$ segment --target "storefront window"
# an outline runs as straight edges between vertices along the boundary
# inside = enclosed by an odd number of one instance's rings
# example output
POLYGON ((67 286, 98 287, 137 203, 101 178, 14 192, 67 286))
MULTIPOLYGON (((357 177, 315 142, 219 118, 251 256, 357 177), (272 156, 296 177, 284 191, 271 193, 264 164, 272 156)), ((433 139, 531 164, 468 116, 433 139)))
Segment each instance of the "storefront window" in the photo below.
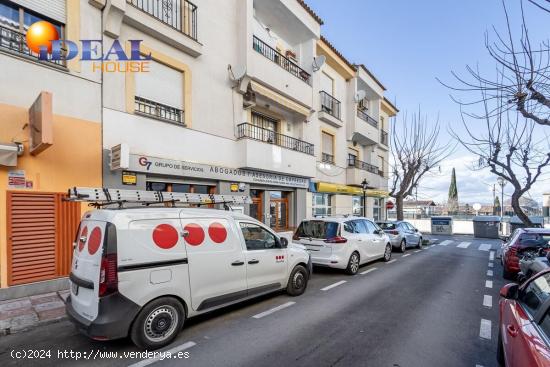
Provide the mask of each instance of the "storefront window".
POLYGON ((167 183, 151 182, 147 182, 146 186, 146 190, 151 191, 169 191, 168 189, 168 185, 167 183))
POLYGON ((178 183, 151 182, 150 182, 147 182, 146 187, 147 191, 162 191, 184 193, 211 194, 216 194, 216 187, 207 185, 198 185, 178 183))
POLYGON ((186 184, 172 184, 172 191, 175 192, 183 193, 187 193, 191 192, 190 189, 190 185, 186 184))
POLYGON ((353 196, 352 199, 352 214, 356 216, 362 216, 362 208, 363 210, 362 201, 362 197, 360 196, 353 196))
POLYGON ((332 195, 328 194, 324 194, 314 193, 313 196, 313 216, 327 216, 332 215, 332 195))
POLYGON ((373 202, 374 202, 373 207, 373 219, 376 221, 383 220, 382 215, 381 206, 382 200, 383 199, 375 198, 373 202))

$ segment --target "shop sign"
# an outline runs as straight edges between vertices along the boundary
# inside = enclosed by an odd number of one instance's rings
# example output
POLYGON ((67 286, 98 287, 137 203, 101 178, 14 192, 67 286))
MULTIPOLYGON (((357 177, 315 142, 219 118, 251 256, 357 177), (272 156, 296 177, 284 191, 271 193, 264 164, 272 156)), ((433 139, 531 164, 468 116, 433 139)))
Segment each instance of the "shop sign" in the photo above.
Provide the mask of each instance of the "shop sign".
POLYGON ((122 174, 122 184, 125 185, 131 185, 135 186, 137 183, 137 174, 133 172, 125 171, 123 171, 122 174))
POLYGON ((134 171, 140 172, 197 178, 221 180, 222 181, 237 181, 245 183, 251 183, 278 186, 302 188, 307 189, 309 184, 309 179, 305 178, 251 170, 196 163, 145 156, 141 155, 131 154, 129 168, 134 171))
POLYGON ((24 189, 27 187, 26 184, 25 171, 23 170, 10 170, 12 171, 8 171, 8 188, 11 189, 24 189))

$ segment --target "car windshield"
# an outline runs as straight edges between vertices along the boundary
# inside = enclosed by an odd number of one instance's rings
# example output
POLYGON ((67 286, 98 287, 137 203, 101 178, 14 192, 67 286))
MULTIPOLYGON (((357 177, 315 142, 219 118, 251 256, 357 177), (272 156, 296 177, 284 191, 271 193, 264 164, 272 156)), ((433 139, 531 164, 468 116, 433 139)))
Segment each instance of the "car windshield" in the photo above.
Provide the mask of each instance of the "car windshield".
POLYGON ((520 238, 520 247, 538 247, 549 246, 550 238, 550 233, 523 233, 520 238))
POLYGON ((301 238, 304 237, 308 238, 325 239, 332 238, 337 236, 338 228, 338 222, 312 221, 303 221, 299 226, 296 232, 296 236, 301 238))
POLYGON ((392 230, 396 228, 396 227, 395 223, 382 222, 378 222, 377 224, 381 229, 386 230, 392 230))

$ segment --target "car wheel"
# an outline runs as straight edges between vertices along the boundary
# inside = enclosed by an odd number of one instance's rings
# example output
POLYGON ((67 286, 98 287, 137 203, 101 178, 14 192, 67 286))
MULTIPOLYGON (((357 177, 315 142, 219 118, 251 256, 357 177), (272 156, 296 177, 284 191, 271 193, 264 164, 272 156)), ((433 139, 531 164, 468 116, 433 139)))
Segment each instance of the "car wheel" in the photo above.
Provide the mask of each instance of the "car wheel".
POLYGON ((504 348, 503 348, 501 331, 499 326, 498 342, 497 349, 497 361, 500 366, 505 366, 504 348))
POLYGON ((404 253, 406 250, 406 243, 405 239, 403 239, 400 244, 400 245, 399 249, 401 253, 404 253))
POLYGON ((184 323, 185 317, 185 310, 182 304, 174 298, 170 297, 161 297, 144 306, 136 318, 131 328, 130 336, 135 345, 142 349, 153 350, 160 348, 169 344, 176 338, 184 323))
POLYGON ((391 260, 391 256, 392 252, 391 249, 391 245, 389 244, 387 244, 385 250, 384 257, 384 261, 387 262, 391 260))
POLYGON ((286 291, 290 296, 298 296, 304 293, 306 289, 309 277, 308 272, 305 267, 301 265, 297 265, 293 270, 290 275, 286 291))
POLYGON ((348 265, 346 269, 346 273, 350 275, 354 275, 358 272, 359 268, 360 258, 359 254, 357 252, 353 252, 350 257, 348 263, 348 265))
POLYGON ((421 236, 419 239, 419 241, 417 247, 419 249, 423 248, 422 247, 423 240, 421 236))

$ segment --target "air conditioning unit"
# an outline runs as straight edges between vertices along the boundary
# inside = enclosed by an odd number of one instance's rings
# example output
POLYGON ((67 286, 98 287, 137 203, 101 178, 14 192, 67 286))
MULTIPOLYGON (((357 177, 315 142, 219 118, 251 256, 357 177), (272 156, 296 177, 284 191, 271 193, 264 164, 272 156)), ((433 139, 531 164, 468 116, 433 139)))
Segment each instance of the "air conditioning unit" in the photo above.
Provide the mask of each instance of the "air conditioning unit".
POLYGON ((365 111, 367 111, 369 108, 370 103, 369 99, 365 98, 363 98, 363 99, 359 101, 358 106, 359 109, 365 111))
POLYGON ((130 154, 128 144, 122 143, 115 146, 110 149, 110 169, 113 170, 128 169, 129 167, 130 154))
POLYGON ((248 90, 243 96, 243 108, 248 109, 253 107, 256 106, 256 93, 251 90, 248 90))

